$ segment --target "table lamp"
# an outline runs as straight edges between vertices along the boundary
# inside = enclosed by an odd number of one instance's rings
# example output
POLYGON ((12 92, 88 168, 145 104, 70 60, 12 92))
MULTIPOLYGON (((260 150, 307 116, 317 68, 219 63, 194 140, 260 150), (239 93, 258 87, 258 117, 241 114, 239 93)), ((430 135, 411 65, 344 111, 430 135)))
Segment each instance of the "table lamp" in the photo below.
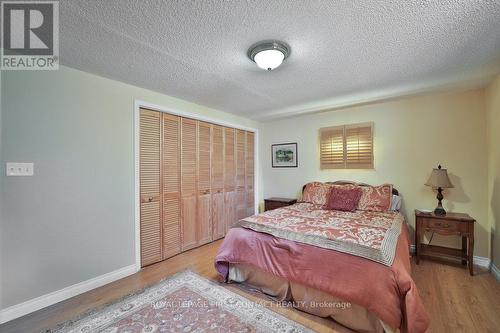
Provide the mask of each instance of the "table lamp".
POLYGON ((438 192, 437 197, 438 205, 433 212, 437 215, 446 215, 446 211, 442 206, 442 202, 443 196, 442 192, 444 188, 452 188, 454 187, 449 178, 447 173, 447 169, 442 169, 441 165, 438 165, 438 169, 434 168, 428 180, 424 185, 430 186, 434 188, 437 188, 438 192))

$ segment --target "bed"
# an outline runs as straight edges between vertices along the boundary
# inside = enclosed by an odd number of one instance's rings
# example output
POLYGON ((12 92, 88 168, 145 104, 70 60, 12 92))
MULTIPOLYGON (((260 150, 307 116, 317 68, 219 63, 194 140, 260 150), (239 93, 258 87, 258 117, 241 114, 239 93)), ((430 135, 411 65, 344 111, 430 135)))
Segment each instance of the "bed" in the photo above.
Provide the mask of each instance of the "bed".
MULTIPOLYGON (((407 225, 402 214, 394 210, 372 211, 368 210, 342 211, 324 209, 323 198, 331 186, 360 186, 365 192, 373 190, 369 185, 349 182, 315 183, 307 192, 314 193, 312 198, 287 207, 269 211, 240 220, 228 232, 215 258, 215 267, 226 282, 236 282, 248 284, 280 301, 293 301, 293 307, 321 317, 330 317, 342 326, 357 332, 424 332, 428 330, 429 320, 411 276, 407 225)), ((390 186, 391 197, 399 193, 390 186)), ((388 203, 375 202, 380 205, 388 203)))

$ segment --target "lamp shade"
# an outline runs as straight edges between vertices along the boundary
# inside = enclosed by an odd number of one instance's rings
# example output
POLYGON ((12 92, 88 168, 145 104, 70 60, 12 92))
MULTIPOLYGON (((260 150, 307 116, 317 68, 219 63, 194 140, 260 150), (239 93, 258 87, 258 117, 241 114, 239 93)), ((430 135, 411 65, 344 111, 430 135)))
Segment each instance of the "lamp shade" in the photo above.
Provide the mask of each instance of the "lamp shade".
POLYGON ((454 187, 449 178, 447 173, 447 169, 442 169, 440 164, 438 168, 434 168, 428 180, 425 184, 425 185, 430 186, 437 188, 452 188, 454 187))

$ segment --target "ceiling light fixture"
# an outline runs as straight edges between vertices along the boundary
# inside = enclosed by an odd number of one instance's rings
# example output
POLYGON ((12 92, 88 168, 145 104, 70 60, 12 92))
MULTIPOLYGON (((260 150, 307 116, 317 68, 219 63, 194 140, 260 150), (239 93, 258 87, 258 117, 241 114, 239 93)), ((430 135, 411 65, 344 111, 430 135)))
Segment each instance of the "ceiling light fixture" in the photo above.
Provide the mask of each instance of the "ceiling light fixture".
POLYGON ((290 52, 290 47, 285 44, 285 43, 277 41, 262 41, 252 46, 248 51, 248 57, 258 65, 262 69, 270 71, 280 66, 285 59, 289 56, 290 52))

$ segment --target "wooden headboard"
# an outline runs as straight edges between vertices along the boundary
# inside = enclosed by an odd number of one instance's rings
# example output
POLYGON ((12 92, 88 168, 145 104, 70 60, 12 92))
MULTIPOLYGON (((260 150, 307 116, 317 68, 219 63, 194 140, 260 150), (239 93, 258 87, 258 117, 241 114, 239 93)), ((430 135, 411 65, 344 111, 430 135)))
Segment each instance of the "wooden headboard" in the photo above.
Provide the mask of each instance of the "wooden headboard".
MULTIPOLYGON (((344 185, 353 184, 351 185, 366 186, 371 186, 371 185, 364 183, 358 183, 358 182, 339 180, 341 181, 330 182, 326 182, 326 184, 344 185)), ((392 193, 394 195, 398 195, 399 197, 399 191, 395 188, 393 186, 392 193)), ((302 193, 304 190, 306 185, 303 185, 302 189, 302 193)))

